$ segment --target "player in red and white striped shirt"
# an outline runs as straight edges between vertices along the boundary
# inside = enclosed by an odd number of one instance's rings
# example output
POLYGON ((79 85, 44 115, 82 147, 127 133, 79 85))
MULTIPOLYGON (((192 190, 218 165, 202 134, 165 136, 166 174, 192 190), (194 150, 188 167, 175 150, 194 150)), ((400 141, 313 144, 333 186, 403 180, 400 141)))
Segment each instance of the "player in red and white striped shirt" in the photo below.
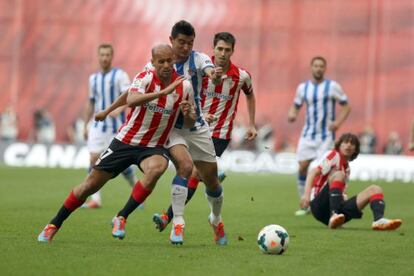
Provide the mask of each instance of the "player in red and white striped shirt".
MULTIPOLYGON (((184 115, 184 124, 188 127, 192 127, 196 119, 190 103, 187 99, 192 96, 193 91, 190 83, 176 73, 173 67, 174 61, 172 48, 167 45, 160 45, 153 48, 152 53, 152 60, 155 70, 141 73, 135 79, 128 92, 126 101, 132 109, 129 114, 126 122, 122 127, 106 151, 100 156, 93 169, 84 182, 74 188, 59 211, 38 237, 39 242, 50 242, 64 221, 75 210, 83 204, 87 197, 101 188, 108 181, 120 173, 131 164, 136 164, 143 172, 143 177, 135 185, 127 203, 114 219, 114 226, 112 232, 113 237, 121 239, 125 238, 125 225, 128 215, 144 202, 155 186, 158 179, 168 167, 168 151, 163 147, 177 119, 179 111, 184 115)), ((173 231, 170 239, 173 244, 183 242, 182 231, 173 231)), ((177 228, 184 228, 183 216, 184 202, 175 216, 180 223, 177 228)))
POLYGON ((335 149, 327 152, 317 167, 310 172, 307 178, 305 188, 305 193, 301 200, 301 208, 307 208, 310 206, 312 213, 316 219, 325 224, 331 229, 337 228, 349 220, 361 218, 363 209, 369 203, 374 216, 374 220, 372 224, 372 229, 377 230, 393 230, 399 227, 402 222, 400 219, 388 219, 383 217, 384 215, 385 204, 381 187, 376 185, 372 185, 348 200, 344 192, 350 173, 349 162, 357 158, 359 151, 360 143, 356 135, 350 133, 346 133, 341 136, 335 144, 335 149))
MULTIPOLYGON (((230 33, 226 32, 216 33, 214 40, 214 53, 213 60, 216 67, 222 68, 223 74, 220 83, 216 84, 208 77, 203 78, 203 83, 201 97, 201 104, 203 113, 206 120, 209 124, 216 155, 220 157, 229 144, 234 121, 237 111, 238 102, 241 90, 246 95, 249 118, 249 126, 246 137, 247 140, 252 140, 258 135, 255 126, 255 98, 252 87, 252 83, 250 75, 247 71, 238 67, 231 62, 230 58, 234 52, 235 40, 234 36, 230 33)), ((187 202, 191 199, 198 185, 200 178, 196 169, 194 166, 192 175, 188 181, 188 189, 187 202)), ((171 205, 164 215, 157 215, 157 227, 161 232, 173 217, 173 211, 171 205)))

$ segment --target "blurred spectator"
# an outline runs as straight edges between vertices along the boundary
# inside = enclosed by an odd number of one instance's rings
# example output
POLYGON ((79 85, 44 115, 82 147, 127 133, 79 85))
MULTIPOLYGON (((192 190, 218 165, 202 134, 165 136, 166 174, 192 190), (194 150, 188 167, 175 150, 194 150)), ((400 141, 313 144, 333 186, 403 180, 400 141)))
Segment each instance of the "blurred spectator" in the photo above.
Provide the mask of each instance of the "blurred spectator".
POLYGON ((4 112, 0 115, 0 137, 1 141, 8 142, 15 141, 17 138, 18 132, 17 117, 12 107, 7 107, 4 112))
POLYGON ((273 128, 270 124, 266 123, 265 124, 258 128, 258 134, 256 140, 256 150, 261 151, 274 151, 275 141, 273 128))
POLYGON ((366 125, 363 131, 359 134, 360 144, 360 153, 369 154, 374 154, 376 150, 376 146, 377 140, 375 132, 372 126, 370 125, 366 125))
POLYGON ((84 131, 85 125, 84 120, 80 117, 79 117, 68 127, 67 131, 67 135, 70 142, 70 143, 79 145, 85 143, 84 135, 84 131))
POLYGON ((55 127, 53 122, 49 115, 48 115, 46 111, 42 110, 36 110, 34 113, 34 123, 35 137, 35 141, 41 143, 53 143, 55 140, 55 127))
POLYGON ((383 152, 385 154, 393 155, 397 155, 401 154, 403 149, 402 147, 402 143, 401 141, 398 133, 394 131, 392 131, 389 135, 386 143, 384 147, 383 152))

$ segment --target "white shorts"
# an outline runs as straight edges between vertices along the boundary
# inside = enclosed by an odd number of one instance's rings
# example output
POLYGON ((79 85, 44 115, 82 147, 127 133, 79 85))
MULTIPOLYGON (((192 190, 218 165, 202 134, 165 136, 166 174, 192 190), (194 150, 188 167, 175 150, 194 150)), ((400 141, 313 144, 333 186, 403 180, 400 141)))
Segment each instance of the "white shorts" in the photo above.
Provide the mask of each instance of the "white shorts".
POLYGON ((174 128, 171 133, 167 143, 166 144, 166 148, 170 148, 175 145, 181 144, 187 147, 191 156, 194 162, 195 161, 216 162, 216 157, 214 145, 212 140, 210 131, 208 126, 204 124, 200 129, 193 131, 188 130, 190 129, 178 129, 174 128))
POLYGON ((314 160, 321 157, 324 153, 332 149, 333 147, 333 142, 332 138, 328 138, 324 141, 318 140, 312 140, 308 138, 305 138, 301 137, 298 144, 297 151, 297 157, 298 161, 313 160, 314 160))
POLYGON ((106 150, 115 136, 116 133, 113 133, 112 129, 110 128, 109 127, 110 131, 103 132, 100 128, 96 128, 92 126, 90 126, 88 132, 88 136, 87 147, 89 152, 92 153, 97 153, 99 154, 106 150))

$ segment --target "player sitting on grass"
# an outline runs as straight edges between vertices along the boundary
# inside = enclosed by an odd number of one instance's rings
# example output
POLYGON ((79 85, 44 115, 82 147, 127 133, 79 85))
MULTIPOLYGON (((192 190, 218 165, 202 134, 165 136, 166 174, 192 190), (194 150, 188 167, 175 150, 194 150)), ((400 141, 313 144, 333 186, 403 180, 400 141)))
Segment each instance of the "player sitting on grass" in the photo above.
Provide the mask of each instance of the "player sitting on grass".
POLYGON ((331 229, 335 229, 352 219, 357 219, 362 217, 362 210, 369 202, 373 215, 374 219, 372 226, 372 230, 393 230, 398 228, 402 222, 400 219, 390 219, 384 218, 384 214, 385 204, 381 187, 375 185, 371 185, 355 196, 349 199, 347 199, 344 193, 345 187, 350 175, 349 161, 356 159, 359 153, 360 143, 356 135, 349 133, 344 133, 335 144, 335 148, 324 155, 317 167, 312 170, 308 176, 305 187, 305 193, 301 200, 301 207, 306 208, 310 207, 312 213, 315 218, 326 225, 331 229))

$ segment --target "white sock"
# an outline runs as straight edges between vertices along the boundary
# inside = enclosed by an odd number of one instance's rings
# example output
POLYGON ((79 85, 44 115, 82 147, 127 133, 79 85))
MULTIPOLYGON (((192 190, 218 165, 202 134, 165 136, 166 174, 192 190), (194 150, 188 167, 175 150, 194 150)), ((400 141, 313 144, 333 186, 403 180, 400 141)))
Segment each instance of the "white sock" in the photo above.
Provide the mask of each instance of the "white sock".
POLYGON ((102 203, 101 195, 100 190, 95 193, 91 195, 91 199, 97 203, 97 204, 101 205, 102 203))
POLYGON ((212 197, 208 195, 206 195, 210 206, 211 212, 209 217, 210 219, 210 223, 212 223, 214 225, 218 225, 221 221, 221 212, 223 201, 223 193, 218 197, 212 197))
POLYGON ((188 191, 187 187, 182 186, 173 184, 171 190, 172 209, 173 211, 174 216, 172 220, 174 224, 184 224, 184 210, 185 202, 187 197, 188 191))
POLYGON ((300 199, 304 194, 305 188, 306 176, 304 180, 303 179, 299 179, 298 177, 297 181, 297 188, 300 199))
POLYGON ((131 166, 122 172, 122 173, 124 177, 128 182, 131 187, 135 187, 134 186, 138 179, 137 178, 135 174, 135 170, 134 167, 131 166))

